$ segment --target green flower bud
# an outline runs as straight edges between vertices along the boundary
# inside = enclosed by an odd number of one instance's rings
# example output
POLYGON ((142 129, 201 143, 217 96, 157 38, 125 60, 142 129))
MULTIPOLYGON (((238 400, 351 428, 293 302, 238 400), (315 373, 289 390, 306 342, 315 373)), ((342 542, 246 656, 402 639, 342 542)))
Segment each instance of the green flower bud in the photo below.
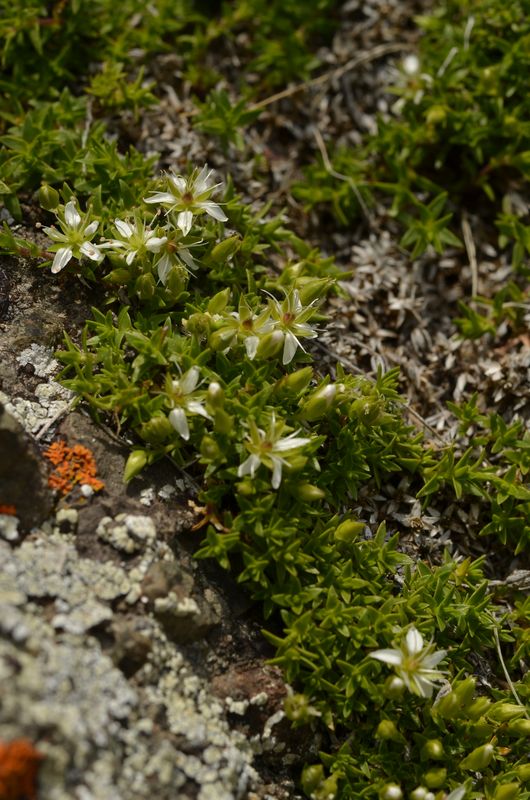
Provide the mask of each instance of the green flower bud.
POLYGON ((426 787, 422 786, 418 786, 411 792, 409 796, 409 800, 426 800, 426 799, 430 793, 426 787))
MULTIPOLYGON (((209 337, 208 344, 211 349, 215 351, 222 351, 228 347, 230 341, 233 337, 232 331, 226 328, 222 329, 213 332, 209 337)), ((188 320, 188 329, 189 325, 190 320, 188 320)))
POLYGON ((460 702, 455 692, 453 690, 440 699, 440 700, 435 706, 436 712, 445 719, 453 719, 457 717, 460 711, 460 702))
POLYGON ((214 432, 227 435, 231 433, 234 427, 234 418, 230 415, 222 408, 218 408, 214 414, 214 432))
POLYGON ((209 302, 207 308, 208 314, 221 314, 225 309, 227 305, 230 298, 231 292, 230 288, 226 288, 219 292, 212 297, 209 302))
POLYGON ((202 456, 209 461, 214 461, 218 460, 222 456, 221 451, 216 441, 211 436, 205 435, 202 439, 200 445, 200 451, 202 456))
POLYGON ((325 415, 332 406, 334 402, 336 393, 336 386, 333 384, 328 384, 318 389, 306 400, 302 406, 300 414, 301 418, 307 421, 314 421, 325 415))
POLYGON ((287 391, 290 393, 297 394, 305 389, 309 384, 313 376, 313 367, 305 367, 282 377, 275 385, 275 389, 279 391, 287 391))
POLYGON ((495 749, 492 744, 489 743, 484 745, 477 747, 460 762, 460 768, 462 769, 476 771, 481 771, 489 765, 493 757, 495 749))
POLYGON ((221 386, 217 381, 212 381, 208 388, 206 396, 206 405, 208 412, 212 414, 217 410, 223 408, 224 402, 224 391, 221 386))
POLYGON ((379 792, 379 796, 380 800, 401 800, 403 797, 403 793, 400 786, 394 783, 388 783, 381 788, 379 792))
POLYGON ((496 722, 506 722, 524 714, 524 708, 520 705, 513 703, 500 702, 492 705, 487 713, 488 718, 496 722))
POLYGON ((315 708, 311 706, 308 698, 306 695, 299 693, 288 695, 284 702, 284 709, 287 717, 291 722, 305 723, 309 722, 312 718, 319 716, 319 712, 315 708))
POLYGON ((276 330, 261 337, 257 350, 256 355, 257 359, 265 359, 277 356, 283 347, 284 337, 283 331, 276 330))
POLYGON ((400 733, 393 721, 388 719, 385 719, 380 721, 375 733, 375 738, 383 740, 391 740, 397 742, 403 742, 404 738, 400 733))
POLYGON ((491 700, 485 697, 479 697, 471 703, 466 710, 468 716, 471 720, 475 720, 484 715, 487 711, 491 704, 491 700))
POLYGON ((185 322, 185 328, 188 333, 200 336, 204 336, 209 333, 211 326, 211 319, 210 315, 206 313, 196 312, 189 317, 185 322))
POLYGON ((334 535, 334 539, 338 541, 350 543, 356 540, 363 532, 365 528, 365 524, 357 520, 349 519, 351 520, 346 520, 339 524, 335 530, 334 535))
POLYGON ((460 705, 465 708, 473 701, 476 685, 476 681, 473 677, 469 677, 456 685, 454 689, 454 692, 459 701, 460 705))
POLYGON ((496 788, 493 796, 493 800, 515 800, 519 796, 520 788, 520 784, 516 782, 511 782, 500 785, 496 788))
POLYGON ((527 737, 530 736, 530 719, 523 719, 515 720, 510 722, 507 728, 507 732, 511 735, 519 736, 523 736, 527 737))
POLYGON ((324 768, 322 764, 315 765, 311 765, 304 768, 301 778, 301 785, 303 790, 308 796, 312 796, 315 791, 324 780, 324 768))
POLYGON ((142 425, 139 431, 141 438, 152 444, 161 444, 173 435, 175 430, 165 415, 159 414, 161 415, 156 415, 150 420, 142 425))
POLYGON ((332 278, 301 278, 296 287, 298 290, 300 299, 303 305, 308 305, 315 300, 321 297, 323 297, 335 282, 332 278))
POLYGON ((220 264, 225 262, 239 250, 241 246, 241 240, 238 235, 234 235, 216 244, 210 253, 210 260, 215 264, 220 264))
POLYGON ((118 268, 113 270, 104 277, 104 281, 111 284, 116 285, 126 285, 131 279, 131 273, 128 269, 122 268, 118 268))
POLYGON ((440 768, 434 768, 429 770, 423 774, 423 779, 427 787, 430 789, 440 788, 444 784, 446 780, 447 772, 446 768, 438 767, 440 768))
POLYGON ((148 457, 146 451, 142 450, 135 450, 130 453, 125 466, 123 479, 126 484, 128 482, 133 478, 144 468, 148 461, 148 457))
POLYGON ((383 694, 387 699, 398 700, 402 698, 405 688, 405 684, 402 679, 395 675, 390 675, 385 681, 383 688, 383 694))
POLYGON ((135 283, 135 292, 140 299, 146 301, 152 299, 156 291, 156 283, 154 277, 151 273, 145 273, 138 277, 135 283))
POLYGON ((47 184, 43 184, 40 188, 38 194, 38 199, 42 208, 49 211, 54 211, 58 207, 60 198, 57 190, 47 184))
POLYGON ((235 484, 236 489, 239 494, 245 497, 254 495, 255 489, 253 482, 249 478, 239 482, 235 484))
POLYGON ((524 782, 530 781, 530 764, 523 764, 516 767, 514 771, 517 777, 524 782))
POLYGON ((165 289, 167 294, 172 298, 177 299, 187 286, 189 277, 187 271, 182 267, 174 266, 170 271, 166 279, 165 289))
POLYGON ((441 760, 444 756, 444 749, 442 743, 439 739, 431 739, 426 742, 421 749, 420 756, 422 760, 441 760))
POLYGON ((297 483, 289 487, 293 495, 304 502, 314 502, 325 498, 325 492, 321 489, 314 485, 309 483, 297 483))
POLYGON ((334 800, 337 790, 338 775, 334 774, 324 780, 316 789, 312 796, 316 800, 334 800))
POLYGON ((444 121, 447 115, 447 110, 444 106, 438 105, 433 105, 428 111, 426 115, 426 120, 427 124, 434 125, 444 121))
POLYGON ((367 397, 363 398, 359 398, 352 403, 349 410, 349 414, 350 418, 357 419, 363 424, 369 427, 376 424, 381 421, 384 415, 384 399, 375 397, 367 397))

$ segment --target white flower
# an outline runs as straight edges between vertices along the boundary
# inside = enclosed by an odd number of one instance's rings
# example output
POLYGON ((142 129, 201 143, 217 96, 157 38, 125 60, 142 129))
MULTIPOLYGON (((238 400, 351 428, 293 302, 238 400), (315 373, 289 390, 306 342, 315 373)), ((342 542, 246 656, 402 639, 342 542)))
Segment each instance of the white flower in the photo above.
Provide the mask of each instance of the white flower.
POLYGON ((244 344, 247 355, 250 360, 254 359, 260 341, 260 337, 272 331, 273 327, 268 307, 256 314, 248 305, 243 297, 239 301, 238 311, 232 311, 224 317, 223 323, 217 332, 228 350, 237 340, 241 340, 244 344))
POLYGON ((304 307, 300 299, 298 290, 294 289, 286 293, 286 297, 281 303, 271 295, 269 302, 269 308, 274 327, 282 332, 284 336, 284 343, 282 361, 284 365, 290 363, 299 347, 303 349, 298 337, 315 338, 318 334, 307 322, 315 313, 314 302, 304 307))
POLYGON ((394 667, 397 675, 403 680, 409 691, 422 697, 430 697, 435 683, 444 680, 443 674, 435 668, 446 655, 445 649, 434 652, 434 645, 431 643, 425 646, 423 638, 417 629, 413 626, 407 633, 399 648, 393 649, 383 649, 372 652, 370 656, 394 667))
POLYGON ((89 213, 82 217, 77 208, 77 200, 73 198, 66 203, 63 212, 58 214, 58 219, 62 232, 53 227, 43 227, 44 232, 55 242, 62 246, 53 245, 50 249, 55 250, 55 254, 51 269, 51 272, 55 274, 61 271, 73 257, 78 259, 83 255, 96 262, 100 262, 104 257, 98 246, 90 243, 99 225, 98 220, 89 221, 89 213))
POLYGON ((124 221, 116 219, 114 224, 120 238, 110 240, 101 247, 108 249, 114 248, 120 251, 124 250, 126 263, 130 266, 139 254, 141 258, 146 252, 155 253, 159 253, 162 247, 167 241, 167 236, 157 236, 157 232, 147 227, 143 221, 136 219, 131 222, 124 221))
POLYGON ((187 177, 170 172, 167 177, 167 191, 155 192, 145 199, 145 203, 155 203, 166 207, 171 212, 177 215, 176 224, 185 236, 190 232, 194 215, 205 213, 222 222, 226 221, 227 217, 219 205, 209 199, 212 194, 220 184, 210 185, 210 178, 212 171, 205 165, 200 171, 196 169, 187 177))
POLYGON ((190 436, 190 432, 187 417, 188 414, 195 414, 210 419, 210 416, 204 407, 201 401, 192 396, 196 389, 199 379, 199 369, 194 366, 187 371, 180 379, 174 380, 168 379, 166 383, 166 390, 169 395, 173 408, 169 413, 168 418, 170 423, 184 440, 189 440, 190 436))
POLYGON ((249 474, 252 479, 261 463, 272 471, 272 487, 277 490, 280 486, 282 475, 282 468, 289 465, 289 460, 293 455, 297 455, 303 447, 311 442, 310 438, 298 436, 299 430, 284 437, 279 436, 287 425, 282 421, 277 422, 273 412, 268 432, 258 428, 254 420, 249 420, 250 435, 245 443, 245 447, 250 453, 249 457, 238 467, 238 478, 249 474))

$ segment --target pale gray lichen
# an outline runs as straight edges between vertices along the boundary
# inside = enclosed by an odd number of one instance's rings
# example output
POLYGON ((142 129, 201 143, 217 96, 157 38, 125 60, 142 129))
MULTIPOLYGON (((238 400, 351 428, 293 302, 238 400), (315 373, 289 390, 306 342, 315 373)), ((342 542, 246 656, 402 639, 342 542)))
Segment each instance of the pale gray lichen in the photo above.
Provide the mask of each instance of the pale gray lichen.
POLYGON ((7 541, 15 541, 18 539, 19 533, 18 529, 19 521, 17 517, 9 514, 4 514, 0 513, 0 536, 7 541))
POLYGON ((128 554, 132 554, 152 546, 156 538, 156 528, 150 517, 140 515, 118 514, 114 519, 110 517, 103 517, 99 523, 96 532, 99 538, 111 545, 116 549, 128 554))

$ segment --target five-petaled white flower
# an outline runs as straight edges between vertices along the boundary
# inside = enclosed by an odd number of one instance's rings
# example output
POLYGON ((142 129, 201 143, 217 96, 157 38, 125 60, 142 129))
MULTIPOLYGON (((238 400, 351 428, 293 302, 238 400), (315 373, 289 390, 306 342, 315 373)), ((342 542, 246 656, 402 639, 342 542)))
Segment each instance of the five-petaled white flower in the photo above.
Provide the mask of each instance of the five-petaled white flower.
POLYGON ((167 236, 158 236, 156 231, 148 228, 142 220, 136 218, 130 222, 116 219, 114 224, 120 238, 110 240, 101 246, 107 249, 117 249, 119 252, 124 251, 126 264, 130 266, 137 256, 143 257, 146 252, 155 253, 159 253, 161 248, 167 241, 167 236))
POLYGON ((290 467, 289 460, 293 455, 298 455, 303 447, 311 442, 311 438, 298 436, 298 430, 282 438, 281 434, 287 425, 282 421, 277 421, 273 412, 269 426, 268 433, 258 427, 253 419, 249 420, 250 435, 245 442, 245 446, 250 455, 238 468, 238 478, 249 474, 252 479, 261 463, 272 471, 272 489, 278 489, 280 485, 282 476, 282 468, 285 466, 290 467))
POLYGON ((282 358, 282 363, 285 365, 291 362, 298 348, 304 349, 300 342, 298 337, 309 338, 315 338, 318 334, 307 322, 315 313, 314 304, 316 300, 304 308, 297 289, 293 289, 285 292, 286 296, 282 302, 271 296, 269 300, 269 308, 275 330, 280 330, 284 336, 284 344, 282 358))
POLYGON ((66 203, 63 213, 59 212, 58 219, 62 232, 58 231, 55 227, 43 227, 44 232, 54 241, 61 246, 53 245, 50 249, 55 251, 51 272, 55 274, 61 271, 73 257, 78 259, 83 255, 96 262, 102 261, 104 257, 98 246, 90 243, 99 225, 97 220, 90 221, 89 213, 82 216, 77 209, 77 200, 73 198, 66 203))
POLYGON ((190 437, 190 432, 186 414, 199 415, 209 419, 211 418, 200 400, 193 396, 198 384, 200 372, 197 367, 193 366, 177 380, 167 379, 166 384, 166 391, 170 398, 170 401, 173 407, 168 416, 169 421, 182 438, 187 441, 190 437))
POLYGON ((188 234, 191 229, 194 215, 206 213, 222 223, 228 219, 219 205, 209 199, 212 194, 220 184, 210 185, 210 177, 213 171, 205 165, 200 171, 196 167, 187 178, 170 171, 167 177, 167 191, 161 191, 155 192, 145 199, 145 203, 155 203, 166 207, 168 211, 177 214, 177 219, 176 223, 184 235, 188 234))
POLYGON ((218 329, 218 334, 228 349, 236 340, 242 340, 244 344, 248 358, 252 361, 256 355, 261 336, 273 331, 273 325, 268 307, 255 314, 242 296, 237 311, 232 311, 225 317, 222 326, 218 329))
POLYGON ((434 651, 433 643, 424 645, 423 637, 413 625, 408 631, 399 648, 377 650, 371 653, 371 657, 393 666, 398 676, 403 680, 409 691, 426 698, 430 697, 435 683, 444 680, 443 674, 435 668, 447 654, 445 650, 434 651))

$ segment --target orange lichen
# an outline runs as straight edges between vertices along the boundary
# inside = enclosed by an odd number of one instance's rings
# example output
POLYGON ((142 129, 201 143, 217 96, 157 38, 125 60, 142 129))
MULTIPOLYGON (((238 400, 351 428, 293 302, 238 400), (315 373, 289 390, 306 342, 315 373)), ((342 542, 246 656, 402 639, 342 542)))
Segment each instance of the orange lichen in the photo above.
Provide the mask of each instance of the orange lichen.
POLYGON ((4 504, 0 504, 0 514, 3 514, 12 516, 16 516, 17 513, 16 508, 14 505, 4 504))
POLYGON ((37 800, 37 791, 36 787, 37 775, 43 756, 37 751, 29 740, 21 738, 7 743, 0 742, 0 800, 37 800))
POLYGON ((63 441, 56 441, 51 444, 43 454, 50 462, 55 467, 48 480, 50 488, 57 490, 64 495, 68 494, 78 484, 87 484, 95 491, 103 489, 105 484, 96 477, 97 469, 94 457, 90 450, 82 445, 69 446, 63 441))

